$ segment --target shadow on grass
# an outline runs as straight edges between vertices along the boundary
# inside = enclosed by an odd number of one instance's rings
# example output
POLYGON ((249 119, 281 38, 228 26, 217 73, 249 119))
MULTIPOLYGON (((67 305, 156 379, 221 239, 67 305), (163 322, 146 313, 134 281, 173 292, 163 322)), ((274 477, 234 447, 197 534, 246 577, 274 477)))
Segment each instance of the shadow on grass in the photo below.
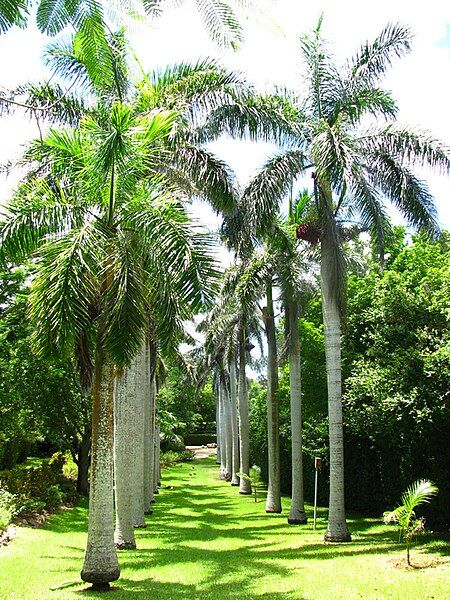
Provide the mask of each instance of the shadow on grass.
MULTIPOLYGON (((112 595, 102 593, 100 594, 87 590, 83 590, 76 592, 77 597, 94 598, 100 597, 116 599, 133 597, 154 598, 161 600, 187 599, 192 600, 199 598, 203 600, 231 600, 257 598, 260 600, 292 600, 292 594, 283 592, 272 592, 255 596, 249 596, 235 584, 227 586, 221 585, 212 586, 208 591, 200 590, 197 586, 193 585, 166 583, 156 582, 149 579, 142 580, 138 582, 121 577, 120 585, 113 586, 112 595)), ((296 597, 300 600, 305 600, 298 596, 296 597)))
MULTIPOLYGON (((196 598, 220 600, 250 598, 282 600, 293 597, 294 590, 252 595, 252 586, 255 581, 277 575, 288 585, 293 569, 307 569, 310 560, 328 561, 338 557, 362 555, 379 555, 399 551, 404 548, 397 543, 397 532, 383 527, 379 520, 354 517, 348 519, 355 541, 347 544, 327 544, 321 540, 326 526, 327 509, 320 508, 318 512, 318 529, 313 533, 311 522, 301 527, 287 525, 286 515, 265 515, 263 503, 254 503, 250 498, 228 494, 226 483, 214 480, 206 482, 196 481, 199 467, 172 467, 167 478, 172 486, 158 496, 153 515, 147 518, 148 528, 135 532, 139 549, 132 551, 121 551, 119 557, 123 575, 114 587, 112 598, 126 598, 130 595, 163 599, 196 598), (189 584, 189 577, 199 569, 201 573, 194 577, 198 583, 189 584), (144 570, 156 577, 141 579, 144 570), (279 548, 287 542, 292 546, 279 548), (181 572, 183 582, 177 581, 181 572), (129 576, 136 572, 136 580, 129 576), (159 581, 171 577, 173 581, 159 581)), ((46 526, 49 530, 59 533, 87 530, 87 507, 85 503, 72 510, 53 516, 46 526)), ((435 553, 450 554, 450 549, 443 539, 426 536, 421 540, 430 544, 429 549, 420 542, 420 549, 435 553)), ((104 594, 84 590, 76 593, 77 596, 106 598, 104 594)), ((71 554, 80 552, 80 548, 66 547, 71 554)), ((216 466, 211 459, 204 459, 203 465, 216 466)), ((57 556, 58 560, 64 560, 65 556, 57 556)))

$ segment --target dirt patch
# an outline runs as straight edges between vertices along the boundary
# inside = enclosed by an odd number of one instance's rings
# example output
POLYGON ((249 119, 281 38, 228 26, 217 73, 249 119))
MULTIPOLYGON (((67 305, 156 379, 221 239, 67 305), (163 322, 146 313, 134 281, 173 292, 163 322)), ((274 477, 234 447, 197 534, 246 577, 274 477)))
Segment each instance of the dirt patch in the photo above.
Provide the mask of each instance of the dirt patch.
POLYGON ((423 570, 421 569, 434 568, 444 566, 449 562, 442 557, 434 556, 427 556, 419 555, 416 557, 411 557, 411 565, 408 565, 406 557, 399 557, 391 558, 388 562, 396 569, 406 571, 423 570))
POLYGON ((186 446, 186 449, 192 451, 195 455, 195 459, 201 459, 216 455, 217 451, 216 447, 202 446, 186 446))

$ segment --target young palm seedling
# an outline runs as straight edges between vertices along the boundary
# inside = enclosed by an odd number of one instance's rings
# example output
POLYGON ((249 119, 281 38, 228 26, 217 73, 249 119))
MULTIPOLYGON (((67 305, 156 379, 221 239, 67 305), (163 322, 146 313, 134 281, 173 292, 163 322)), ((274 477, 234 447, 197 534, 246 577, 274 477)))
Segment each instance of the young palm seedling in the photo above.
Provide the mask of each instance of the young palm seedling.
POLYGON ((432 497, 437 494, 438 488, 428 480, 419 480, 409 486, 402 496, 402 504, 392 511, 385 512, 383 516, 385 524, 393 522, 397 524, 399 532, 399 541, 405 543, 406 547, 408 565, 411 566, 410 557, 410 549, 412 538, 420 533, 424 530, 424 517, 417 518, 415 511, 417 507, 425 503, 429 503, 432 497))

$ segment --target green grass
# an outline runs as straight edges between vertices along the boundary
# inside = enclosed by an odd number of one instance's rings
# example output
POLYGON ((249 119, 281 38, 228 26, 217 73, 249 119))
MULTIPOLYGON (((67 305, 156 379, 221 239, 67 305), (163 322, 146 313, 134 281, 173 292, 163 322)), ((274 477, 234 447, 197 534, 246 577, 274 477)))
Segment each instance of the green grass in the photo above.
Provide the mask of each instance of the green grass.
MULTIPOLYGON (((121 578, 107 597, 116 600, 127 598, 210 600, 243 599, 362 599, 431 599, 448 599, 450 568, 449 547, 443 538, 423 540, 413 549, 412 558, 424 562, 436 558, 437 566, 424 569, 408 570, 395 568, 393 561, 403 555, 394 530, 373 519, 349 518, 354 541, 348 544, 332 545, 323 543, 326 511, 319 510, 318 530, 314 533, 311 526, 289 526, 286 521, 288 498, 284 502, 285 513, 281 515, 265 515, 263 501, 255 504, 252 497, 239 496, 236 489, 217 479, 217 468, 211 459, 171 467, 164 473, 163 488, 158 496, 154 514, 148 518, 148 529, 137 531, 138 550, 120 552, 121 578), (164 489, 168 484, 174 489, 164 489)), ((101 594, 89 592, 79 582, 86 532, 87 508, 83 505, 53 516, 44 529, 20 529, 18 537, 10 546, 0 549, 0 599, 50 600, 106 597, 101 594)))

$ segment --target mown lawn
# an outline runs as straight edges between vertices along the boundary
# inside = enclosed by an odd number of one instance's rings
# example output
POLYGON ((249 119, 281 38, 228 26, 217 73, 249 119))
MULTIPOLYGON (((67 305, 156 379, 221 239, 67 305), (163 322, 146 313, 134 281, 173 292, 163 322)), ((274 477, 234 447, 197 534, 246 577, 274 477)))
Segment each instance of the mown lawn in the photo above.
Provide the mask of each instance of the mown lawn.
MULTIPOLYGON (((435 566, 423 569, 407 570, 394 565, 402 555, 393 530, 372 519, 350 518, 349 522, 354 540, 351 544, 329 545, 323 542, 326 512, 320 510, 317 531, 312 532, 312 523, 305 526, 289 526, 286 521, 288 502, 286 498, 284 515, 265 515, 263 501, 255 504, 251 497, 240 497, 235 489, 217 479, 217 468, 210 458, 169 468, 164 474, 163 487, 158 497, 154 514, 148 518, 148 528, 137 532, 138 550, 120 552, 122 575, 106 598, 117 599, 138 597, 158 600, 175 599, 295 599, 432 599, 447 600, 450 596, 450 550, 446 539, 423 539, 413 551, 412 558, 423 563, 434 561, 435 566)), ((0 599, 48 600, 105 597, 105 595, 89 592, 79 582, 86 532, 87 506, 83 505, 51 517, 44 529, 20 528, 18 536, 10 546, 0 549, 0 599)))

